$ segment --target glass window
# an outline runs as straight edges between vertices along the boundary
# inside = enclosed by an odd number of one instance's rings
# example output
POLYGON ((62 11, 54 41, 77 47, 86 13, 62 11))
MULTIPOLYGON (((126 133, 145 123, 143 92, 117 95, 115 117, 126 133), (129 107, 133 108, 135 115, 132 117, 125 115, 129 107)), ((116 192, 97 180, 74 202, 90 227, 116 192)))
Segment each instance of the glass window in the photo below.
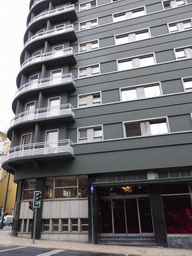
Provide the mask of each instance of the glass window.
POLYGON ((49 147, 56 147, 58 144, 58 130, 52 130, 50 131, 46 131, 46 146, 49 147))
POLYGON ((80 30, 83 30, 93 28, 98 26, 98 22, 97 19, 93 19, 95 20, 92 20, 80 23, 79 26, 80 30))
POLYGON ((99 141, 103 139, 103 131, 101 126, 96 126, 98 127, 82 128, 78 129, 78 142, 86 142, 99 141))
POLYGON ((28 179, 30 180, 25 180, 23 184, 23 200, 26 200, 33 199, 33 194, 36 187, 36 179, 28 179))
POLYGON ((100 73, 100 68, 99 64, 95 65, 81 68, 79 68, 79 77, 84 77, 89 76, 96 75, 100 73))
POLYGON ((69 231, 69 220, 67 219, 63 219, 61 220, 62 226, 62 231, 65 232, 69 231))
POLYGON ((186 58, 185 50, 183 49, 176 49, 175 53, 176 51, 176 57, 177 59, 186 58))
POLYGON ((73 231, 77 232, 78 230, 78 219, 71 219, 71 229, 72 233, 73 231))
POLYGON ((188 78, 184 78, 183 81, 183 85, 185 90, 188 91, 186 90, 191 90, 192 88, 192 77, 188 78))
POLYGON ((88 219, 81 219, 81 231, 88 231, 88 219))
POLYGON ((50 225, 50 219, 43 219, 42 222, 42 231, 49 231, 50 225))
POLYGON ((141 136, 148 135, 152 135, 165 134, 169 132, 168 129, 167 123, 165 118, 161 118, 163 119, 158 119, 146 121, 130 123, 125 123, 125 136, 128 137, 141 136))
POLYGON ((113 15, 113 21, 116 22, 122 21, 124 20, 133 18, 138 17, 145 15, 145 11, 144 7, 141 7, 136 9, 125 11, 126 12, 117 13, 113 15))
POLYGON ((186 1, 184 0, 168 0, 170 1, 165 1, 164 0, 163 5, 165 9, 177 7, 183 5, 187 4, 186 3, 186 1))
POLYGON ((58 232, 59 230, 59 219, 52 219, 52 231, 54 232, 58 232))
POLYGON ((154 58, 153 55, 149 55, 149 56, 144 57, 146 56, 140 58, 140 65, 141 67, 148 66, 155 64, 154 62, 154 58))
POLYGON ((101 104, 101 96, 100 92, 91 94, 86 95, 88 94, 84 95, 80 95, 79 98, 78 102, 79 107, 91 106, 94 105, 101 104))
POLYGON ((132 60, 122 60, 118 61, 118 70, 122 71, 125 70, 132 69, 133 67, 132 60))
POLYGON ((144 87, 144 89, 145 97, 147 98, 160 96, 161 94, 160 90, 160 86, 159 85, 155 85, 155 86, 144 87))
POLYGON ((191 200, 190 196, 186 196, 179 195, 175 196, 171 196, 163 197, 164 212, 166 224, 167 232, 169 234, 192 234, 192 215, 191 200))
POLYGON ((45 199, 53 199, 53 184, 54 180, 52 179, 46 179, 45 183, 44 196, 45 199))
POLYGON ((97 40, 93 40, 95 41, 92 41, 80 44, 79 47, 79 52, 82 52, 94 50, 99 48, 99 41, 97 40))
POLYGON ((128 43, 129 42, 129 38, 128 34, 124 34, 126 35, 119 35, 115 37, 116 41, 115 39, 116 45, 128 43))
POLYGON ((91 8, 97 7, 96 6, 96 0, 92 0, 94 1, 90 1, 85 3, 80 4, 79 7, 80 11, 87 10, 91 8))

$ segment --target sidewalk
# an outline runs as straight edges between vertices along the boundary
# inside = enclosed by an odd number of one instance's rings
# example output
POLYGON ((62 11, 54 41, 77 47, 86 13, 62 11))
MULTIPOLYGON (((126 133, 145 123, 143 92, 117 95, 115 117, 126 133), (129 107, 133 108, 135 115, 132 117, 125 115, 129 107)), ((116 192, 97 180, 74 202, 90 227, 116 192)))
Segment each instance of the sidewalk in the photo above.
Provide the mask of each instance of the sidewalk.
POLYGON ((28 239, 16 237, 11 236, 11 231, 7 231, 3 230, 5 231, 0 232, 0 244, 7 245, 28 246, 35 247, 48 248, 68 250, 86 251, 104 253, 121 254, 131 256, 157 256, 155 255, 164 256, 192 256, 192 250, 169 249, 163 248, 134 247, 128 246, 118 246, 98 245, 85 243, 71 242, 54 241, 44 240, 35 240, 35 244, 32 243, 32 239, 28 239))

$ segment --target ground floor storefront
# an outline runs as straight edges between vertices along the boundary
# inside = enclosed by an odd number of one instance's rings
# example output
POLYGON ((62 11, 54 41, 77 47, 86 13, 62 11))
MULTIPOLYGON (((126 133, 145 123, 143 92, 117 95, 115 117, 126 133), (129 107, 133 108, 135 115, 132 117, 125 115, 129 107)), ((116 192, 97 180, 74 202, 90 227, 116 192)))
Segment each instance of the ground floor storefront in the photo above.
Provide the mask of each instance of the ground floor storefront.
POLYGON ((192 249, 192 184, 190 177, 177 179, 170 176, 164 179, 157 179, 162 176, 156 173, 131 175, 129 172, 114 174, 105 174, 64 177, 25 180, 19 183, 17 196, 15 221, 13 228, 14 235, 28 238, 32 237, 33 227, 33 213, 29 208, 29 201, 32 199, 34 190, 42 190, 42 206, 37 213, 37 220, 36 239, 84 242, 107 244, 157 246, 192 249))

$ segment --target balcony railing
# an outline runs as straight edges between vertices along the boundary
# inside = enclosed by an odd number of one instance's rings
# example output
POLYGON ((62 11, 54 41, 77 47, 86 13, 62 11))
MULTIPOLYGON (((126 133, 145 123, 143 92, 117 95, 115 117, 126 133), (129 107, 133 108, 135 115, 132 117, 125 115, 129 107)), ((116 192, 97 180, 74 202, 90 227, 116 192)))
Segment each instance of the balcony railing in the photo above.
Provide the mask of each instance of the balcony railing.
POLYGON ((75 10, 74 7, 74 5, 72 4, 70 5, 68 5, 60 6, 54 9, 49 11, 45 11, 36 16, 28 23, 28 27, 35 21, 47 16, 48 17, 49 17, 58 13, 64 12, 62 13, 64 13, 71 10, 75 10))
POLYGON ((26 122, 31 120, 35 120, 45 118, 49 118, 57 116, 72 116, 74 119, 74 113, 72 105, 69 103, 67 104, 65 104, 52 107, 47 107, 36 109, 32 111, 28 111, 22 112, 16 115, 15 116, 11 121, 11 122, 10 126, 12 126, 22 122, 26 122))
POLYGON ((9 153, 6 157, 5 161, 8 160, 16 158, 18 158, 26 156, 32 156, 45 155, 52 154, 65 153, 69 153, 72 155, 74 155, 73 143, 72 141, 68 139, 63 139, 65 140, 54 141, 48 142, 44 142, 34 143, 16 146, 9 149, 9 153))
POLYGON ((28 91, 33 90, 39 88, 43 88, 50 87, 57 84, 66 84, 73 83, 71 84, 75 85, 74 78, 72 74, 70 73, 66 74, 64 74, 60 77, 52 77, 40 79, 34 80, 23 85, 17 90, 15 97, 19 95, 28 91))
POLYGON ((36 34, 31 37, 25 42, 24 46, 28 45, 31 41, 33 41, 44 38, 51 36, 69 32, 74 31, 75 31, 74 25, 72 24, 68 24, 70 25, 66 25, 62 27, 56 28, 49 30, 45 31, 41 31, 41 32, 36 34))
POLYGON ((49 60, 60 57, 65 57, 73 55, 75 55, 75 53, 72 47, 67 47, 69 48, 64 48, 63 50, 47 52, 43 54, 37 55, 34 56, 28 59, 22 63, 21 68, 21 69, 25 66, 29 65, 33 63, 36 63, 44 61, 49 60))

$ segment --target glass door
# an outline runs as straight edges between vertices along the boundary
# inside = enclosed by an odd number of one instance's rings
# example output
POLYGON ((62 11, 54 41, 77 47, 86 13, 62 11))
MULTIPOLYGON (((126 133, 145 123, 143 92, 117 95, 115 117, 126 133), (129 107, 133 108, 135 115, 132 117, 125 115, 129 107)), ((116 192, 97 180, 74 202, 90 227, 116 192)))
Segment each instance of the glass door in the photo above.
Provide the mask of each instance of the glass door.
POLYGON ((100 202, 101 227, 101 233, 124 234, 134 234, 153 233, 153 226, 150 206, 149 197, 137 197, 133 198, 121 198, 101 199, 100 202))
POLYGON ((27 116, 26 114, 27 120, 31 120, 34 119, 35 111, 35 102, 31 102, 26 104, 26 108, 27 116))
POLYGON ((60 114, 60 106, 59 108, 60 104, 60 97, 55 97, 57 98, 51 98, 49 99, 49 103, 48 116, 55 116, 60 114))

